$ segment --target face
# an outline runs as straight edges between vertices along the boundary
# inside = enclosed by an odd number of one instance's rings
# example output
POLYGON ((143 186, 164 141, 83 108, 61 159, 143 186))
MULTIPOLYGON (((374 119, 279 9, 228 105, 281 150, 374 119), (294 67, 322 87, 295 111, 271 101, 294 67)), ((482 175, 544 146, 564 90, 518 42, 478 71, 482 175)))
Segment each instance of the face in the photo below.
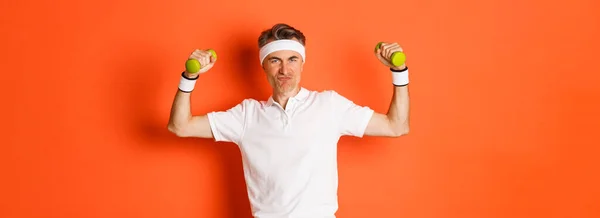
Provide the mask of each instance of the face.
POLYGON ((300 78, 303 67, 303 62, 302 57, 298 52, 284 50, 271 53, 265 59, 263 63, 263 68, 266 74, 268 80, 276 93, 283 94, 294 91, 299 87, 300 78))

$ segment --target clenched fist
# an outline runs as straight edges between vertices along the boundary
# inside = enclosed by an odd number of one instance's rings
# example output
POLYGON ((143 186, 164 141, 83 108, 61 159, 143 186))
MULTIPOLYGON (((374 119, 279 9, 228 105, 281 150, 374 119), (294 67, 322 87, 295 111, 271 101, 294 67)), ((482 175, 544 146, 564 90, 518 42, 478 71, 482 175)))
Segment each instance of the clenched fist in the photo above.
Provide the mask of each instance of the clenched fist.
POLYGON ((400 52, 402 54, 403 50, 398 43, 388 43, 382 42, 380 46, 375 50, 375 54, 378 59, 386 66, 396 70, 401 70, 405 68, 407 66, 404 63, 399 66, 395 66, 392 62, 392 55, 396 52, 400 52))
POLYGON ((214 65, 217 59, 216 52, 215 54, 213 49, 206 50, 202 50, 196 49, 195 51, 191 53, 188 59, 189 60, 196 60, 200 64, 199 69, 199 71, 195 72, 189 72, 190 68, 186 67, 185 76, 189 78, 194 78, 198 76, 198 75, 206 72, 211 69, 214 65))

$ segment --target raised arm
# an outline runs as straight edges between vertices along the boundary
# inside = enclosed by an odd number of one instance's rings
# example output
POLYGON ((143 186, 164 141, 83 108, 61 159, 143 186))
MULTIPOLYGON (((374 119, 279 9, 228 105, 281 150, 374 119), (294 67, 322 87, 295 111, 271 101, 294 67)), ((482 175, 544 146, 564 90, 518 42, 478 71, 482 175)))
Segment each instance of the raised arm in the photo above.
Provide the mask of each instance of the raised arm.
POLYGON ((365 135, 374 136, 398 137, 407 134, 409 131, 409 102, 408 79, 408 68, 404 65, 395 68, 389 61, 392 53, 398 51, 402 51, 402 48, 396 43, 390 43, 392 44, 382 43, 382 48, 376 51, 376 55, 380 61, 391 69, 393 77, 393 94, 389 108, 386 114, 374 113, 365 130, 365 135))
POLYGON ((171 109, 169 121, 168 126, 168 130, 173 133, 180 137, 191 137, 210 138, 214 138, 212 133, 207 115, 197 115, 195 116, 191 114, 190 99, 191 93, 186 93, 178 90, 175 96, 171 109))
POLYGON ((408 86, 395 86, 393 89, 393 95, 387 114, 374 113, 365 130, 365 135, 373 136, 377 136, 398 137, 407 134, 409 131, 409 99, 408 86))
POLYGON ((210 124, 207 115, 199 115, 195 116, 191 114, 191 93, 200 74, 204 73, 212 67, 216 61, 216 57, 211 56, 209 52, 201 50, 195 50, 190 56, 190 58, 198 60, 203 67, 198 73, 182 72, 180 83, 172 105, 168 125, 168 130, 180 137, 189 137, 212 138, 214 137, 210 127, 210 124))

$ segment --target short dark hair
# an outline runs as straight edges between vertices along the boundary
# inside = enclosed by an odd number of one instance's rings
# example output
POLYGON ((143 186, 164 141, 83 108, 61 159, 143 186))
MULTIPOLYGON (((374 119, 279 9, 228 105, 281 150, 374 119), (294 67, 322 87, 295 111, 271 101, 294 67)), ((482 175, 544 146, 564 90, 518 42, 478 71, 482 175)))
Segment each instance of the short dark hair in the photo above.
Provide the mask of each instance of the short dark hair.
POLYGON ((269 29, 262 31, 258 39, 258 44, 259 48, 263 47, 270 40, 291 39, 296 38, 304 46, 306 42, 306 38, 303 33, 299 30, 287 24, 282 23, 278 23, 273 26, 269 29))

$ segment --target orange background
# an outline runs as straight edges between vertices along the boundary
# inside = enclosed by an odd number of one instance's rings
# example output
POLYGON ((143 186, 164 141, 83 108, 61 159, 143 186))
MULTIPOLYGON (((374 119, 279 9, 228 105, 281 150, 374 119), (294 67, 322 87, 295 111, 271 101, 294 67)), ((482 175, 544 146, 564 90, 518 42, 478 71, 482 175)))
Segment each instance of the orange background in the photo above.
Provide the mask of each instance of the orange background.
POLYGON ((201 78, 192 97, 193 114, 226 109, 249 97, 267 99, 270 89, 258 63, 257 37, 260 31, 278 22, 284 22, 303 30, 307 37, 308 61, 303 74, 303 86, 314 90, 333 89, 360 104, 385 113, 391 97, 391 76, 371 53, 379 40, 399 42, 406 51, 411 72, 411 134, 400 138, 342 138, 339 145, 339 218, 394 217, 429 218, 600 217, 599 131, 600 88, 595 87, 599 81, 600 2, 594 0, 550 1, 297 1, 129 1, 8 1, 0 3, 1 32, 2 110, 0 218, 59 217, 237 218, 250 216, 239 152, 235 145, 200 139, 178 138, 168 132, 166 126, 170 108, 186 58, 194 48, 215 48, 220 58, 215 67, 201 78))

